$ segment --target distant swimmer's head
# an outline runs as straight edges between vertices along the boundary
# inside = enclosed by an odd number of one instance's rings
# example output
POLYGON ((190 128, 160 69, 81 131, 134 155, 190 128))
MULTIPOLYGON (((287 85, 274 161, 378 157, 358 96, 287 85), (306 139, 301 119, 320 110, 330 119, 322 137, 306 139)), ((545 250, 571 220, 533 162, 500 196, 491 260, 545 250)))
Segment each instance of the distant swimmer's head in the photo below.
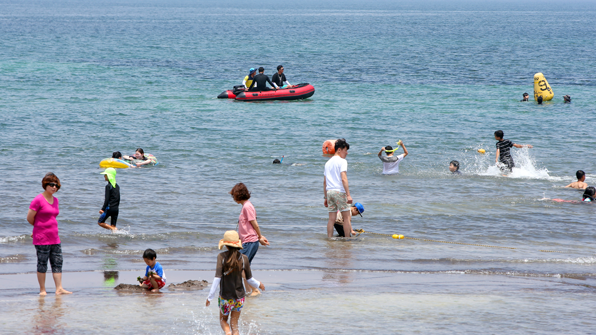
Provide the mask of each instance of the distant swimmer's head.
POLYGON ((339 155, 340 157, 345 159, 346 156, 350 147, 350 145, 346 142, 345 138, 340 138, 342 139, 337 139, 335 143, 335 151, 336 155, 339 155))
POLYGON ((537 101, 538 104, 542 104, 543 100, 543 97, 542 96, 538 96, 537 101))
POLYGON ((364 207, 361 203, 357 202, 351 208, 352 216, 360 215, 362 218, 362 214, 364 211, 364 207))
POLYGON ((578 181, 583 182, 585 179, 585 172, 583 170, 579 170, 576 172, 576 176, 578 180, 578 181))
POLYGON ((521 101, 528 101, 529 99, 529 95, 528 93, 524 93, 523 96, 523 100, 521 101))
POLYGON ((145 159, 144 152, 145 151, 141 148, 137 148, 135 152, 134 157, 137 159, 145 159))
POLYGON ((235 202, 240 203, 242 202, 240 201, 245 201, 250 199, 251 195, 245 184, 241 183, 237 183, 232 189, 229 193, 233 198, 235 202))
POLYGON ((114 159, 121 159, 122 157, 122 156, 121 152, 117 151, 115 152, 113 152, 112 157, 114 159))
POLYGON ((594 201, 595 199, 594 200, 596 193, 596 188, 592 187, 587 187, 584 192, 584 193, 582 197, 583 198, 582 201, 594 201))
POLYGON ((450 172, 454 173, 458 171, 460 167, 460 163, 456 160, 452 160, 450 163, 449 168, 450 172))
POLYGON ((499 130, 495 131, 494 135, 496 140, 501 141, 503 139, 504 133, 502 130, 499 130))
POLYGON ((258 71, 259 73, 263 73, 264 71, 264 67, 259 67, 258 71))
POLYGON ((281 164, 281 161, 280 160, 276 158, 275 160, 274 158, 273 164, 281 164))
POLYGON ((564 103, 570 103, 571 101, 571 97, 569 95, 565 95, 564 97, 563 95, 564 103))

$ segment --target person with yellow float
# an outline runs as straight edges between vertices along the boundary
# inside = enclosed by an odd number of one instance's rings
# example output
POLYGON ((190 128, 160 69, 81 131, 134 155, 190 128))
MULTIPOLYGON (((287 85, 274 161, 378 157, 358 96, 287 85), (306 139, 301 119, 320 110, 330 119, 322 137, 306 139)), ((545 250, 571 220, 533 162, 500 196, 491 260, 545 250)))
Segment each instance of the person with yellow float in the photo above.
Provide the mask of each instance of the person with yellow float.
POLYGON ((401 140, 396 143, 403 148, 404 152, 403 154, 396 156, 393 155, 398 148, 395 149, 391 146, 382 147, 378 154, 379 159, 383 162, 383 174, 394 174, 399 173, 399 165, 402 160, 408 155, 408 151, 405 146, 401 140), (382 156, 382 152, 386 152, 386 156, 382 156))

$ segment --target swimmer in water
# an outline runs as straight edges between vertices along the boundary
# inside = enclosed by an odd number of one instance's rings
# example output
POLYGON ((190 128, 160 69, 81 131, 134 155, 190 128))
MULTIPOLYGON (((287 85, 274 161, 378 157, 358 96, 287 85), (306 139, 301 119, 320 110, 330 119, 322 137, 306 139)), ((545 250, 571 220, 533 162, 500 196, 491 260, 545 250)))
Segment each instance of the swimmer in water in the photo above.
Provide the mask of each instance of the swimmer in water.
POLYGON ((395 149, 391 146, 382 147, 378 154, 379 159, 383 162, 383 174, 395 174, 399 173, 399 165, 402 160, 408 155, 408 151, 401 140, 398 142, 402 148, 404 152, 403 154, 395 156, 394 153, 397 149, 395 149), (384 151, 387 156, 381 156, 384 151))
POLYGON ((537 104, 541 105, 543 103, 543 99, 542 96, 538 96, 537 100, 537 104))
POLYGON ((584 192, 582 197, 582 201, 587 202, 594 202, 595 200, 596 192, 596 188, 592 187, 587 187, 584 192))
POLYGON ((570 183, 569 185, 565 186, 567 188, 582 189, 582 190, 587 188, 589 184, 585 183, 585 172, 581 170, 579 170, 576 172, 576 176, 578 180, 578 181, 570 183))
MULTIPOLYGON (((334 224, 334 227, 340 237, 345 237, 345 233, 343 228, 344 220, 343 222, 343 217, 340 211, 338 211, 336 220, 334 224)), ((364 208, 362 204, 360 203, 355 203, 350 209, 351 218, 352 217, 359 215, 362 217, 362 213, 364 212, 364 208)), ((356 236, 356 232, 352 229, 352 236, 356 236)))
POLYGON ((563 95, 564 103, 571 103, 571 97, 569 95, 565 95, 564 97, 563 95))
POLYGON ((152 163, 152 161, 145 156, 144 151, 142 148, 137 148, 134 155, 132 156, 123 156, 123 159, 130 160, 138 167, 152 163), (134 162, 135 160, 141 162, 134 162))
MULTIPOLYGON (((559 202, 571 203, 590 202, 594 202, 596 197, 596 188, 592 187, 587 187, 584 192, 582 196, 582 200, 581 201, 560 199, 558 198, 552 199, 552 201, 559 202)), ((545 199, 543 200, 547 200, 549 199, 545 199)))
POLYGON ((523 95, 523 99, 519 101, 521 102, 525 102, 529 101, 529 95, 528 93, 524 93, 523 95))
POLYGON ((122 155, 121 152, 117 151, 115 152, 113 152, 112 157, 114 159, 122 159, 122 155))
POLYGON ((456 160, 452 160, 449 165, 449 168, 450 172, 454 175, 460 175, 462 174, 459 170, 460 165, 458 161, 456 160))
POLYGON ((276 158, 275 160, 274 158, 273 164, 281 164, 281 161, 280 160, 276 158))

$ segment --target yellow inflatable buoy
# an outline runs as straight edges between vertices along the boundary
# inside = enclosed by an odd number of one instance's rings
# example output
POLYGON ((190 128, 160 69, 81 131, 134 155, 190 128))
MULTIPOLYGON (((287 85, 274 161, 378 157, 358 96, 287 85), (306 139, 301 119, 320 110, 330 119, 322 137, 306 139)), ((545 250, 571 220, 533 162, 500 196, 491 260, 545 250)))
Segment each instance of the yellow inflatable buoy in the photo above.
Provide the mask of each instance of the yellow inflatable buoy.
POLYGON ((534 98, 536 102, 541 95, 543 101, 549 101, 553 99, 554 93, 552 89, 549 85, 547 81, 542 73, 536 73, 534 76, 534 98))
POLYGON ((478 149, 477 151, 480 153, 484 154, 486 152, 485 149, 478 149))
POLYGON ((393 234, 392 237, 395 239, 404 239, 404 235, 393 234))

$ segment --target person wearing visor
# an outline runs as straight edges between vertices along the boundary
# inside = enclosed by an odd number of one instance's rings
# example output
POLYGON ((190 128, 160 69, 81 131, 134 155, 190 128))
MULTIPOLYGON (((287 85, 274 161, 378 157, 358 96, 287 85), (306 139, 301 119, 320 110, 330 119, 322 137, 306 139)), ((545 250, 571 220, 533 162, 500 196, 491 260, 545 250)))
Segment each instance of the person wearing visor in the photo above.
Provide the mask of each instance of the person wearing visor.
POLYGON ((243 81, 243 86, 244 84, 245 89, 247 89, 252 85, 254 78, 256 74, 256 70, 255 68, 251 68, 249 71, 249 75, 246 76, 243 81))
POLYGON ((395 174, 399 173, 399 165, 402 160, 408 155, 408 151, 401 140, 397 143, 404 149, 404 153, 395 157, 394 152, 398 150, 397 148, 395 149, 391 146, 387 146, 382 148, 378 154, 379 159, 383 162, 383 174, 389 175, 390 174, 395 174), (386 152, 386 156, 382 156, 382 152, 386 152))
MULTIPOLYGON (((336 220, 334 224, 334 227, 340 237, 345 237, 345 235, 343 227, 344 222, 343 217, 340 211, 338 211, 337 214, 336 220)), ((352 217, 358 215, 362 216, 363 211, 364 213, 364 208, 362 204, 360 203, 355 203, 350 209, 350 213, 352 217)), ((355 231, 354 232, 353 228, 351 233, 353 237, 354 236, 357 235, 355 231)))
POLYGON ((288 82, 284 73, 284 68, 281 64, 277 67, 277 71, 272 77, 272 79, 273 83, 277 85, 277 87, 282 88, 292 88, 293 86, 288 82))

